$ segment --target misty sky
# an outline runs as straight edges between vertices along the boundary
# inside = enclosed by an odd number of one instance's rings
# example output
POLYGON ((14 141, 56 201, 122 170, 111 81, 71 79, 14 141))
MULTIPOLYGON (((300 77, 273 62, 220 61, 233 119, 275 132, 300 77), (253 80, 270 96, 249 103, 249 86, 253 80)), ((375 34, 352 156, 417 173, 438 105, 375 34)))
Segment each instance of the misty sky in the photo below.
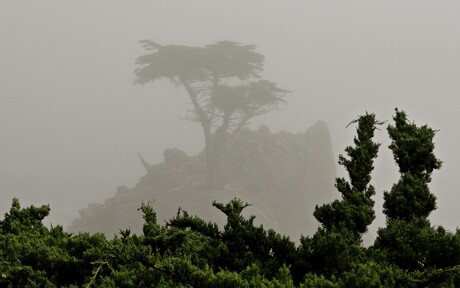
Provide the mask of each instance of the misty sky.
MULTIPOLYGON (((139 152, 151 163, 161 162, 164 149, 176 147, 194 155, 204 146, 199 125, 179 119, 188 108, 185 92, 166 81, 140 87, 133 84, 136 57, 145 53, 138 40, 149 39, 164 44, 177 44, 201 46, 224 39, 258 46, 257 51, 266 56, 264 77, 293 92, 287 98, 289 103, 280 110, 252 121, 253 128, 264 122, 273 131, 303 132, 317 120, 322 119, 329 124, 336 158, 352 140, 354 128, 344 128, 350 121, 366 111, 376 113, 380 120, 390 120, 395 107, 405 110, 413 121, 441 130, 436 136, 437 154, 444 162, 443 169, 434 173, 431 188, 438 198, 438 209, 431 217, 434 223, 454 230, 460 223, 460 212, 457 208, 460 164, 459 142, 460 122, 458 111, 460 104, 460 1, 226 1, 63 1, 23 1, 1 0, 0 9, 0 214, 9 208, 12 197, 19 197, 23 205, 50 203, 52 209, 50 222, 67 226, 89 202, 101 202, 113 195, 118 185, 133 186, 145 172, 135 153, 139 152)), ((383 143, 374 174, 374 184, 378 188, 376 210, 381 211, 383 190, 389 190, 398 177, 388 146, 386 130, 382 129, 376 138, 383 143)), ((384 220, 381 216, 375 225, 382 225, 384 220)))

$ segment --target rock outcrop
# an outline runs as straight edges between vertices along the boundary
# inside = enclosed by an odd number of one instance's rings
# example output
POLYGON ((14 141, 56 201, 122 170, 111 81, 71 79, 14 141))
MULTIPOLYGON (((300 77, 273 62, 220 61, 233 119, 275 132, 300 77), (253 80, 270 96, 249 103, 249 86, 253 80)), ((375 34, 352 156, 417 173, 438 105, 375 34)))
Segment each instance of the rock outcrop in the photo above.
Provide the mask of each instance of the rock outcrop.
POLYGON ((246 215, 256 215, 255 222, 290 236, 297 241, 301 234, 312 234, 318 225, 313 215, 315 205, 333 200, 335 195, 334 181, 336 174, 335 165, 329 132, 325 122, 318 120, 306 133, 296 134, 285 132, 272 133, 265 125, 256 130, 243 129, 239 134, 229 138, 222 157, 222 178, 226 184, 222 189, 210 191, 204 188, 205 170, 204 152, 192 157, 177 149, 166 149, 164 153, 164 162, 154 165, 147 164, 141 157, 146 173, 134 188, 118 187, 116 195, 108 199, 102 204, 91 204, 80 212, 80 217, 74 221, 67 230, 71 232, 85 231, 90 232, 102 232, 111 237, 122 229, 130 228, 132 232, 141 233, 143 222, 142 216, 138 209, 142 202, 151 202, 157 213, 159 219, 169 219, 175 215, 179 207, 208 221, 216 222, 220 225, 225 224, 225 215, 211 205, 212 201, 225 202, 237 197, 253 205, 244 210, 246 215))

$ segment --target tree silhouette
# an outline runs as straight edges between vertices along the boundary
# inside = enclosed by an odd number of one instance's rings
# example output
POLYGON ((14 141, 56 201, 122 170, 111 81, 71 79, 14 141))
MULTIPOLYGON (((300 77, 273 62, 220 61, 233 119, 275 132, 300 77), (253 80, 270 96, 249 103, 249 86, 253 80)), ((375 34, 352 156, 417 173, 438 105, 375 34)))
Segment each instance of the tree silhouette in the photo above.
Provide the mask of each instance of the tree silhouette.
POLYGON ((234 42, 226 41, 217 42, 203 47, 195 47, 171 45, 164 46, 149 40, 141 41, 144 48, 153 52, 137 57, 136 64, 140 66, 135 72, 136 76, 135 83, 143 84, 165 78, 170 80, 177 85, 184 87, 191 101, 192 108, 184 118, 201 123, 204 135, 208 182, 208 188, 216 188, 221 185, 220 172, 222 148, 229 134, 234 134, 247 124, 250 119, 276 109, 280 103, 284 103, 283 98, 288 91, 277 87, 275 83, 260 79, 259 73, 263 70, 264 56, 255 51, 255 45, 240 45, 234 42))

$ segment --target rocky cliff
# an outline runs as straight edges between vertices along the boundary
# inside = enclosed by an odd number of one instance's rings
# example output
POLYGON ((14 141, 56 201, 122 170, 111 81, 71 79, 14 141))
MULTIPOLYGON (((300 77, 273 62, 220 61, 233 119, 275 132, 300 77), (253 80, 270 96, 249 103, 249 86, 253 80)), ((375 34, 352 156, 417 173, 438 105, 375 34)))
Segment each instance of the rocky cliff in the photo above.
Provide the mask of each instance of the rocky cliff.
POLYGON ((214 221, 221 225, 225 223, 225 216, 211 205, 212 201, 225 202, 237 197, 253 205, 245 210, 246 215, 256 215, 255 222, 274 229, 281 233, 289 235, 297 241, 301 234, 311 234, 318 225, 312 215, 315 205, 331 201, 336 195, 334 184, 336 172, 329 131, 325 122, 318 121, 304 133, 296 134, 285 132, 272 133, 265 125, 256 130, 243 130, 237 135, 230 137, 224 151, 222 165, 222 176, 226 185, 221 189, 211 191, 204 189, 205 177, 205 165, 203 152, 192 157, 177 149, 167 149, 164 153, 164 163, 150 165, 142 159, 146 172, 134 188, 118 187, 116 195, 108 199, 102 204, 91 204, 80 212, 80 216, 66 229, 70 232, 86 231, 91 232, 102 232, 111 237, 122 229, 130 228, 132 232, 141 233, 143 223, 142 216, 138 209, 142 202, 151 201, 160 219, 169 219, 175 215, 179 207, 208 221, 214 221))

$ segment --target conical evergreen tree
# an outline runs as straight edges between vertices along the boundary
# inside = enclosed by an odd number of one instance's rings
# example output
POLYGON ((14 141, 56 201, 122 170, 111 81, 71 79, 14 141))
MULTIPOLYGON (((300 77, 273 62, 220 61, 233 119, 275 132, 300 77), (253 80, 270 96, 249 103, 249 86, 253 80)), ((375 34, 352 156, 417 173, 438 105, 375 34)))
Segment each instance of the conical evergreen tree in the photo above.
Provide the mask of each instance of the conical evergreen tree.
POLYGON ((433 210, 436 209, 436 197, 429 191, 428 184, 431 180, 431 173, 436 169, 440 168, 442 162, 436 158, 433 152, 434 148, 433 138, 437 132, 426 125, 419 127, 407 120, 407 116, 405 112, 396 110, 396 115, 394 116, 395 126, 388 125, 388 132, 392 142, 389 147, 392 151, 396 162, 398 164, 401 175, 399 182, 392 187, 391 192, 384 192, 384 212, 389 220, 394 219, 399 219, 409 221, 420 217, 426 219, 433 210))
MULTIPOLYGON (((399 167, 400 179, 392 188, 390 192, 384 192, 384 212, 387 218, 387 226, 379 231, 374 247, 388 262, 410 271, 425 271, 423 283, 429 283, 434 280, 427 276, 429 269, 435 269, 451 267, 458 265, 460 258, 459 233, 453 234, 446 231, 441 227, 436 228, 431 226, 428 216, 436 207, 436 197, 430 191, 428 185, 431 180, 431 175, 434 170, 440 168, 442 162, 435 156, 433 138, 437 132, 426 125, 419 127, 408 121, 406 113, 396 109, 396 114, 393 118, 396 124, 388 126, 388 132, 392 141, 389 147, 393 152, 394 158, 399 167)), ((453 275, 450 271, 449 277, 453 275)))
POLYGON ((376 119, 374 114, 367 114, 352 122, 358 122, 357 135, 354 140, 355 147, 348 146, 345 150, 349 158, 342 155, 339 156, 339 164, 345 167, 351 182, 347 182, 345 178, 336 178, 336 187, 342 195, 342 200, 337 200, 332 203, 316 207, 314 214, 315 218, 321 223, 323 227, 329 230, 336 228, 343 228, 358 236, 367 231, 367 227, 371 224, 375 217, 373 208, 374 202, 371 198, 375 193, 375 188, 369 184, 371 179, 371 173, 374 169, 373 162, 377 155, 380 144, 373 143, 374 131, 379 123, 376 119))
POLYGON ((374 133, 377 125, 381 124, 376 118, 374 114, 366 114, 351 123, 358 123, 357 136, 354 140, 354 147, 348 146, 345 150, 348 158, 342 155, 339 156, 339 164, 345 167, 349 175, 350 182, 343 178, 336 178, 336 187, 342 195, 342 200, 336 200, 332 203, 323 205, 315 209, 314 216, 322 225, 312 238, 305 238, 301 239, 305 255, 313 271, 330 275, 348 270, 353 260, 363 256, 363 250, 361 246, 361 235, 367 231, 367 227, 371 224, 375 217, 373 208, 374 202, 371 198, 375 193, 374 187, 370 184, 373 162, 377 155, 380 144, 373 142, 374 133))

